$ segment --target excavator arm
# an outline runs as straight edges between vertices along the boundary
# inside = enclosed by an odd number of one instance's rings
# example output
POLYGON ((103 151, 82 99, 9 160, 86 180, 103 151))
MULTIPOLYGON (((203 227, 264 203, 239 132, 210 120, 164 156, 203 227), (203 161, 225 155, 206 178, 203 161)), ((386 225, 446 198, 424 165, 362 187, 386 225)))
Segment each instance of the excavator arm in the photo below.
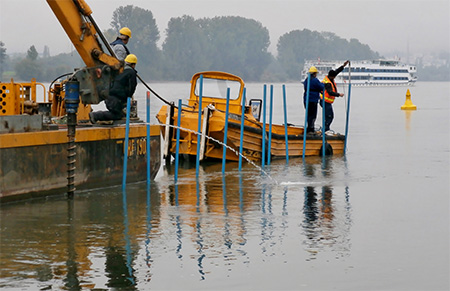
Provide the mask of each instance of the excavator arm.
POLYGON ((92 11, 84 0, 46 0, 49 5, 87 67, 77 70, 71 78, 79 82, 80 94, 81 102, 85 104, 97 104, 103 100, 108 96, 110 85, 115 75, 123 71, 123 62, 117 59, 107 41, 96 24, 91 15, 92 11), (105 53, 100 41, 101 40, 110 54, 105 53))
MULTIPOLYGON (((103 37, 97 26, 91 17, 92 11, 88 5, 84 0, 47 0, 48 3, 58 20, 61 24, 86 66, 92 67, 106 64, 115 67, 119 69, 121 65, 119 60, 109 55, 105 54, 99 39, 103 37)), ((108 45, 107 41, 104 45, 108 45)))

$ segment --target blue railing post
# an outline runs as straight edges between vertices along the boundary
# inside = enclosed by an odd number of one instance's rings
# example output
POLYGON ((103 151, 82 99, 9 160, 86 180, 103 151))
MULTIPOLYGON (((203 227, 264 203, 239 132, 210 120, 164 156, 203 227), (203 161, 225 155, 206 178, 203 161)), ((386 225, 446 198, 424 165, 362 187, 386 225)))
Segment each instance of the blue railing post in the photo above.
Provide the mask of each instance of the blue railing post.
POLYGON ((268 143, 268 147, 267 164, 270 165, 271 159, 271 149, 272 131, 272 127, 273 109, 273 85, 270 85, 270 97, 269 116, 269 132, 268 143))
POLYGON ((243 90, 242 107, 241 118, 240 137, 239 157, 239 171, 241 171, 242 167, 242 157, 243 147, 244 131, 245 113, 246 95, 246 89, 244 86, 243 90))
POLYGON ((150 93, 151 92, 147 91, 146 105, 147 113, 146 119, 147 125, 146 124, 147 130, 146 145, 147 165, 147 184, 150 184, 151 171, 150 170, 150 160, 151 156, 150 149, 150 93))
POLYGON ((349 63, 349 78, 348 97, 346 114, 346 119, 345 132, 344 151, 344 156, 346 153, 347 145, 348 127, 349 122, 350 106, 351 88, 351 67, 349 63))
POLYGON ((127 166, 128 151, 129 135, 129 129, 130 115, 131 99, 129 96, 127 99, 126 124, 126 128, 124 146, 124 152, 123 171, 122 190, 125 191, 126 186, 127 166))
POLYGON ((203 83, 203 75, 200 75, 199 80, 200 84, 199 89, 199 94, 198 111, 199 109, 198 116, 198 122, 197 133, 198 131, 197 138, 197 146, 196 165, 196 178, 198 178, 199 174, 199 160, 200 156, 201 132, 202 112, 202 103, 203 83))
POLYGON ((289 160, 289 155, 288 142, 288 138, 287 119, 287 113, 286 94, 286 89, 284 84, 282 85, 283 93, 283 98, 284 116, 285 134, 286 155, 286 161, 288 164, 289 160))
POLYGON ((307 82, 307 86, 305 106, 305 120, 304 125, 303 142, 303 146, 302 157, 304 160, 305 156, 306 144, 307 126, 308 114, 309 104, 309 100, 310 82, 310 73, 308 73, 307 82))
POLYGON ((227 144, 227 138, 228 124, 229 108, 230 92, 230 88, 227 88, 226 110, 225 117, 225 126, 223 144, 224 144, 223 149, 222 169, 222 175, 226 174, 225 173, 226 156, 227 144))
POLYGON ((324 89, 322 96, 322 157, 325 157, 326 150, 325 143, 326 145, 325 130, 325 123, 326 119, 325 116, 326 112, 325 105, 326 107, 325 100, 325 90, 327 89, 324 89))
POLYGON ((177 129, 176 136, 176 147, 175 166, 175 174, 174 178, 175 182, 176 183, 178 179, 178 175, 179 157, 179 153, 180 133, 181 120, 182 110, 182 101, 183 100, 179 99, 178 106, 177 129))
POLYGON ((265 145, 266 127, 266 87, 267 89, 266 83, 263 88, 264 88, 263 97, 263 105, 262 103, 263 109, 263 120, 262 139, 262 152, 261 167, 264 168, 265 162, 265 145))

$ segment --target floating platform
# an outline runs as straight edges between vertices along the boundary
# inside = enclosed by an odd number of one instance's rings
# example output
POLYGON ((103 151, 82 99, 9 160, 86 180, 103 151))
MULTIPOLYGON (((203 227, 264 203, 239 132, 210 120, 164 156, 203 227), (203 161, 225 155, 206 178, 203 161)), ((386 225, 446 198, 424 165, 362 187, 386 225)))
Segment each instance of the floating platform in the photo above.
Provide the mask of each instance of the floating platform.
MULTIPOLYGON (((179 153, 181 157, 198 158, 202 161, 206 160, 223 159, 223 142, 233 150, 227 150, 226 159, 232 161, 239 161, 238 155, 241 139, 241 128, 242 112, 244 112, 242 154, 251 161, 261 161, 264 148, 266 152, 266 158, 269 154, 271 158, 286 158, 286 135, 287 133, 288 153, 289 157, 296 157, 303 156, 303 141, 304 128, 291 125, 286 126, 273 124, 271 128, 266 124, 260 121, 262 103, 262 99, 250 99, 242 111, 244 83, 240 77, 228 73, 211 71, 198 73, 192 77, 190 96, 187 105, 182 105, 181 109, 173 105, 164 105, 156 116, 161 125, 162 134, 164 138, 164 154, 165 158, 176 153, 176 127, 179 113, 181 112, 180 124, 179 153), (201 110, 201 132, 210 138, 201 137, 199 157, 197 157, 197 137, 199 114, 201 110), (229 112, 226 116, 227 87, 230 89, 229 112), (227 138, 224 142, 225 132, 225 124, 228 119, 227 138)), ((326 135, 326 154, 343 154, 344 150, 345 136, 340 134, 326 135)), ((318 156, 322 154, 322 136, 318 134, 311 135, 307 134, 305 148, 305 156, 318 156)))
MULTIPOLYGON (((0 202, 5 202, 54 194, 64 194, 67 186, 67 127, 59 126, 54 130, 44 130, 31 132, 9 133, 0 133, 0 202)), ((145 124, 130 124, 129 140, 128 145, 124 145, 125 135, 125 125, 81 127, 77 128, 75 138, 76 142, 75 185, 77 190, 122 184, 124 147, 128 146, 128 161, 127 182, 145 181, 147 176, 146 139, 147 129, 145 124)), ((160 129, 158 125, 152 125, 150 131, 150 163, 152 180, 156 175, 161 165, 160 150, 160 129)), ((26 115, 21 119, 27 119, 26 115)))

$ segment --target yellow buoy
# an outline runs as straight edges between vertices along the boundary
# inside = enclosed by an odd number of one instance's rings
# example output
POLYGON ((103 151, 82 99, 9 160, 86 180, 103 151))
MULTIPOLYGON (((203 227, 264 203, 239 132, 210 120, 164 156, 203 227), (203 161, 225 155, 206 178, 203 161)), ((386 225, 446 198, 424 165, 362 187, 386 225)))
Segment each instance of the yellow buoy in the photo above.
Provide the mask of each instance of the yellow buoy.
POLYGON ((401 109, 404 110, 415 110, 417 109, 416 105, 413 104, 411 100, 411 95, 409 89, 407 89, 406 98, 404 105, 401 106, 401 109))

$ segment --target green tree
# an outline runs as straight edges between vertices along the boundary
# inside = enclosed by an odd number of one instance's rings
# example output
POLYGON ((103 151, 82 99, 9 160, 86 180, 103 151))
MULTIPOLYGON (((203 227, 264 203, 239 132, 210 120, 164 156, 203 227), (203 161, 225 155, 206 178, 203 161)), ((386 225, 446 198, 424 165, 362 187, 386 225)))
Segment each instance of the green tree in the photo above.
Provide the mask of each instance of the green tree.
POLYGON ((64 74, 73 72, 75 67, 76 68, 84 67, 85 65, 80 56, 76 53, 64 53, 54 56, 50 57, 44 60, 42 60, 43 74, 41 77, 42 81, 50 82, 60 76, 64 74))
POLYGON ((33 44, 28 50, 26 57, 17 63, 16 62, 15 68, 16 74, 19 79, 23 81, 29 81, 33 78, 41 82, 43 74, 42 71, 42 66, 37 62, 38 54, 33 44))
POLYGON ((230 17, 215 17, 207 22, 206 31, 213 55, 213 59, 212 67, 218 70, 226 71, 240 76, 246 80, 255 81, 260 80, 262 74, 270 63, 271 59, 271 55, 267 50, 270 44, 270 39, 268 29, 263 27, 261 23, 252 19, 248 19, 241 17, 230 17))
POLYGON ((41 77, 42 75, 41 67, 36 61, 26 57, 20 61, 15 65, 15 69, 17 77, 22 81, 26 81, 28 82, 33 78, 34 78, 39 81, 42 81, 41 77))
POLYGON ((36 61, 38 57, 38 53, 34 45, 33 45, 28 49, 27 54, 27 58, 33 61, 36 61))
POLYGON ((304 29, 303 31, 295 30, 285 34, 280 37, 277 45, 278 55, 277 59, 289 78, 295 80, 299 80, 300 73, 303 68, 305 60, 317 59, 328 60, 359 60, 379 58, 378 53, 372 51, 368 45, 361 44, 357 39, 350 39, 350 41, 345 40, 330 32, 323 32, 321 33, 304 29))
POLYGON ((325 39, 318 32, 314 32, 307 29, 302 30, 304 31, 295 30, 281 36, 279 39, 277 46, 278 55, 277 59, 289 78, 294 80, 298 80, 304 63, 306 59, 316 59, 322 55, 325 47, 325 39))
POLYGON ((46 45, 45 44, 43 54, 43 58, 49 58, 50 56, 50 50, 48 46, 46 45))
POLYGON ((368 45, 365 45, 359 42, 359 40, 351 38, 347 48, 344 52, 345 53, 346 51, 348 56, 347 59, 358 60, 371 59, 375 59, 380 58, 379 54, 375 52, 372 51, 368 45))
POLYGON ((188 80, 197 72, 209 69, 211 64, 208 40, 203 29, 203 21, 196 20, 190 16, 184 15, 183 17, 170 19, 166 32, 167 36, 163 44, 163 50, 166 62, 166 75, 169 79, 188 80))
POLYGON ((167 37, 163 45, 163 49, 170 71, 169 76, 172 78, 185 80, 190 78, 193 74, 199 71, 211 70, 224 71, 238 75, 246 80, 260 80, 261 76, 271 61, 271 55, 267 51, 270 42, 268 30, 257 21, 238 17, 216 17, 212 19, 207 18, 196 20, 190 16, 184 16, 180 18, 172 18, 169 23, 167 31, 167 37))
POLYGON ((152 12, 132 5, 118 7, 113 13, 111 25, 117 36, 121 27, 128 27, 132 32, 132 37, 127 45, 130 52, 136 55, 138 59, 138 64, 137 68, 143 78, 152 79, 161 79, 161 72, 160 68, 161 64, 161 52, 157 46, 157 43, 160 37, 159 31, 154 18, 152 12))

